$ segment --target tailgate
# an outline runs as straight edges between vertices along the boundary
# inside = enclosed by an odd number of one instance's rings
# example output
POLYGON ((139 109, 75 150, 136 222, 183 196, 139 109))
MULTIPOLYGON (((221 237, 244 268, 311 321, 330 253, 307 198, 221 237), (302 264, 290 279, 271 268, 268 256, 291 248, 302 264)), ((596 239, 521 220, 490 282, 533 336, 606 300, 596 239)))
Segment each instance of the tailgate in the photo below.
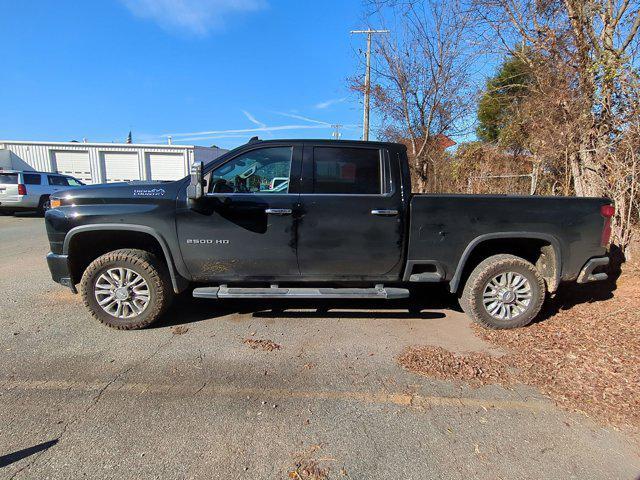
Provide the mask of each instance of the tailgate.
POLYGON ((18 173, 0 173, 0 202, 3 200, 7 200, 10 198, 16 198, 18 195, 18 173))

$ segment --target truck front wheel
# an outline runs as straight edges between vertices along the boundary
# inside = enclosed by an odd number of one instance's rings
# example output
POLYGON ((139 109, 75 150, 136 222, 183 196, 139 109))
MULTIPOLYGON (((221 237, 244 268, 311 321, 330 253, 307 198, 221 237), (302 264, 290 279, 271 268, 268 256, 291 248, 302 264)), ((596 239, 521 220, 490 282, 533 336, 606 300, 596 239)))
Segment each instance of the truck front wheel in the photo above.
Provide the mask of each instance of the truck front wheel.
POLYGON ((507 329, 521 327, 530 323, 538 314, 544 301, 546 292, 544 280, 533 264, 517 256, 505 254, 500 254, 488 258, 481 262, 471 273, 466 283, 460 299, 460 304, 465 313, 478 323, 488 328, 497 329, 507 329))
POLYGON ((135 249, 120 249, 105 254, 97 258, 86 268, 81 281, 81 289, 83 301, 94 317, 109 327, 124 330, 144 328, 157 320, 170 304, 173 294, 168 272, 164 264, 149 252, 135 249))

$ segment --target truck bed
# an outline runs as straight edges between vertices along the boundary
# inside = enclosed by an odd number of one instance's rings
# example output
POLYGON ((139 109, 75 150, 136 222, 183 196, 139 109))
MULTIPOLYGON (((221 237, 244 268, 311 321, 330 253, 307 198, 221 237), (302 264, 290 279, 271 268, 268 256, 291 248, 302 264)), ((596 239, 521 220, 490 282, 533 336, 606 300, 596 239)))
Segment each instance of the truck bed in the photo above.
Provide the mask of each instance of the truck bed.
POLYGON ((600 213, 600 207, 611 202, 605 198, 588 198, 566 197, 484 195, 446 195, 414 194, 410 201, 410 226, 409 245, 407 257, 408 265, 426 263, 436 258, 443 281, 454 279, 458 265, 473 248, 483 242, 504 237, 532 238, 547 242, 553 246, 559 256, 557 263, 560 267, 559 276, 561 280, 572 280, 576 278, 586 259, 603 255, 606 250, 599 242, 605 220, 600 213))

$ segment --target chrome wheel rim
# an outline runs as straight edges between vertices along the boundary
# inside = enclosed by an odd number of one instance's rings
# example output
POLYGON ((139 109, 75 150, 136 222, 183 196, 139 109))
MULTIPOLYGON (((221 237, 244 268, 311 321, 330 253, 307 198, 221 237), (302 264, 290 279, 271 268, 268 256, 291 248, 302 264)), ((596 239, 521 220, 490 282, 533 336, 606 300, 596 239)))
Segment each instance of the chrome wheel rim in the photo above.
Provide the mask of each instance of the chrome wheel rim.
POLYGON ((532 296, 532 289, 529 280, 521 274, 514 272, 507 272, 496 275, 486 284, 483 294, 483 304, 486 311, 494 318, 502 321, 506 321, 514 319, 525 313, 531 304, 532 296))
POLYGON ((94 285, 94 292, 97 303, 105 312, 114 317, 123 319, 135 317, 144 312, 148 305, 150 300, 150 292, 148 284, 142 276, 137 272, 129 268, 120 267, 109 269, 100 275, 94 285))

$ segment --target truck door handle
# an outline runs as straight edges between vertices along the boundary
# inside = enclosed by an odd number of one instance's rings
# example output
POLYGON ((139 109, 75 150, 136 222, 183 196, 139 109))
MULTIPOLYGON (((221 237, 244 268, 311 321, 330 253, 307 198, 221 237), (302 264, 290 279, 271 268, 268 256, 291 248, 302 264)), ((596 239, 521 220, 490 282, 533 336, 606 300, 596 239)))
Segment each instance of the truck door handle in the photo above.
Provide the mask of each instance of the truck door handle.
POLYGON ((264 210, 266 214, 283 216, 292 214, 292 209, 280 208, 268 208, 264 210))
POLYGON ((392 209, 375 209, 370 211, 372 215, 385 216, 395 216, 399 214, 398 210, 392 209))

